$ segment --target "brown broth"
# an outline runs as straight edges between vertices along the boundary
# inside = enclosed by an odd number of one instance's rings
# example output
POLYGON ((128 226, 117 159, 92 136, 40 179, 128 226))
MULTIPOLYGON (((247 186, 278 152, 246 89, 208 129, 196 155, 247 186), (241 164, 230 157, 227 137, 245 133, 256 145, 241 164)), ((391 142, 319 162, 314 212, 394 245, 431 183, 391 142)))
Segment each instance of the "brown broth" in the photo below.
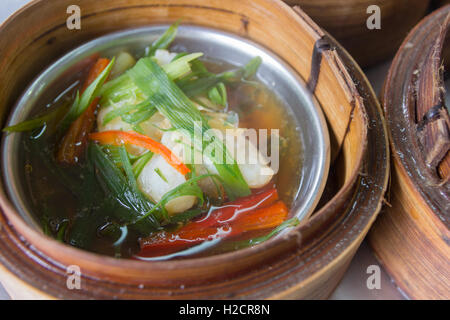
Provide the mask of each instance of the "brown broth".
MULTIPOLYGON (((229 87, 229 109, 239 114, 239 127, 262 129, 279 129, 281 138, 280 161, 280 169, 273 182, 279 191, 280 197, 288 206, 292 203, 300 184, 302 165, 302 146, 301 141, 294 118, 281 100, 268 90, 262 83, 258 81, 258 85, 241 84, 229 87)), ((69 190, 66 182, 62 180, 61 175, 53 170, 54 166, 53 160, 57 142, 51 134, 45 132, 39 139, 33 139, 27 134, 22 135, 22 153, 20 159, 24 169, 25 183, 33 213, 38 221, 44 222, 53 238, 58 236, 58 230, 65 225, 70 229, 75 218, 84 210, 89 210, 93 208, 86 207, 81 198, 69 190)), ((84 249, 98 253, 117 257, 130 258, 138 252, 138 236, 130 231, 119 251, 112 246, 113 241, 100 235, 97 229, 94 240, 84 249)), ((189 256, 202 256, 216 254, 237 249, 242 245, 237 241, 269 233, 266 231, 257 233, 246 234, 231 241, 225 240, 213 247, 194 253, 189 256)), ((73 168, 67 167, 61 169, 68 175, 81 183, 84 178, 82 168, 78 166, 73 168)), ((58 102, 51 103, 47 106, 53 108, 73 99, 76 86, 61 98, 58 102)), ((232 66, 222 63, 214 63, 208 62, 208 68, 214 72, 230 68, 232 66)), ((92 221, 89 228, 96 224, 103 225, 107 224, 108 218, 100 221, 92 221)), ((94 206, 100 204, 93 202, 94 206)), ((61 240, 66 239, 62 235, 61 240)))

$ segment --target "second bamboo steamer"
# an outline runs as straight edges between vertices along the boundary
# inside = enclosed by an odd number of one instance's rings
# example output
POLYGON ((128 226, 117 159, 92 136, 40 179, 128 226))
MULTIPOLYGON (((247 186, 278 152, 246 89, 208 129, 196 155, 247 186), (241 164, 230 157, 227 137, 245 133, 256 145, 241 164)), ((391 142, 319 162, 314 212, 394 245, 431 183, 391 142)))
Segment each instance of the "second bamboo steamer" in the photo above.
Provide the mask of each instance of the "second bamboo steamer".
POLYGON ((425 15, 430 3, 430 0, 284 0, 291 5, 299 5, 319 26, 323 28, 336 38, 349 52, 362 68, 371 66, 394 55, 406 35, 413 26, 425 15), (380 29, 368 29, 367 24, 367 19, 376 12, 368 9, 372 5, 378 6, 380 15, 380 29))

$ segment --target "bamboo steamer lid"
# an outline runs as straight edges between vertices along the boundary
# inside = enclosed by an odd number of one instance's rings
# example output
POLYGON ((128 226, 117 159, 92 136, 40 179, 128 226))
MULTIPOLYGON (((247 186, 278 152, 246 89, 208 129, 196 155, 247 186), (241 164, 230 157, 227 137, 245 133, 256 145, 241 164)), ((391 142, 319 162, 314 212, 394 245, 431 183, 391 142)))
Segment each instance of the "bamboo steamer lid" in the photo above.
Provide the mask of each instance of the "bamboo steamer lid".
POLYGON ((386 115, 394 163, 390 193, 390 205, 377 221, 370 235, 370 242, 374 250, 397 284, 410 297, 416 299, 450 299, 450 185, 449 181, 450 171, 450 126, 448 110, 445 106, 444 63, 448 62, 448 51, 445 45, 448 38, 450 26, 450 6, 446 6, 423 19, 409 34, 398 51, 387 76, 382 94, 382 101, 386 115))
POLYGON ((0 238, 0 276, 12 297, 32 296, 46 298, 95 298, 99 299, 126 298, 150 299, 171 298, 326 298, 338 284, 352 258, 376 217, 381 207, 389 173, 387 137, 383 116, 375 95, 360 69, 347 53, 331 38, 326 36, 312 20, 299 9, 295 11, 281 1, 265 0, 188 0, 131 0, 126 2, 115 0, 104 2, 82 0, 77 3, 83 10, 82 29, 77 32, 66 30, 66 7, 73 3, 69 0, 54 2, 36 0, 11 17, 0 29, 0 93, 5 99, 0 100, 0 117, 3 121, 28 82, 55 59, 83 42, 113 31, 157 23, 168 23, 180 19, 186 24, 200 25, 235 33, 267 47, 284 60, 303 78, 319 103, 327 118, 332 142, 333 162, 325 193, 318 208, 311 218, 283 238, 275 239, 254 247, 212 257, 162 262, 145 262, 114 259, 82 251, 59 243, 30 228, 18 215, 1 187, 0 192, 0 238), (66 286, 66 266, 77 264, 82 269, 81 290, 68 290, 66 286))

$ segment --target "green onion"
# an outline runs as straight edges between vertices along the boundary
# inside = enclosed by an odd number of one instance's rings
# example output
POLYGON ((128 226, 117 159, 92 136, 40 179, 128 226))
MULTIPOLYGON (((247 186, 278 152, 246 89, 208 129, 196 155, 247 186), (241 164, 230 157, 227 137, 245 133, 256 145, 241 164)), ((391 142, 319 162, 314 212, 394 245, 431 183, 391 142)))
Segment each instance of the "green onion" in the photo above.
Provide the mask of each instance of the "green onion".
POLYGON ((216 86, 221 82, 226 83, 233 83, 241 81, 248 79, 254 75, 257 71, 263 60, 259 57, 255 57, 248 63, 244 67, 231 71, 224 72, 220 74, 211 74, 211 73, 204 77, 189 81, 179 81, 178 84, 185 94, 190 97, 194 97, 207 92, 207 91, 216 86))
POLYGON ((253 245, 266 241, 279 233, 287 228, 294 227, 300 224, 299 218, 295 217, 285 221, 280 225, 273 230, 268 234, 267 235, 256 238, 249 240, 251 246, 252 245, 253 245))
POLYGON ((100 103, 102 107, 106 107, 111 104, 127 99, 133 101, 138 99, 140 91, 128 77, 127 73, 125 73, 113 80, 108 82, 103 85, 100 92, 100 96, 102 96, 100 103))
POLYGON ((125 105, 115 109, 107 113, 103 119, 103 123, 101 124, 105 125, 116 118, 116 117, 121 116, 130 112, 137 110, 137 111, 146 108, 150 106, 149 101, 145 101, 136 105, 125 105))
POLYGON ((132 128, 132 130, 139 133, 143 135, 145 135, 145 133, 140 124, 136 124, 138 125, 134 125, 132 128))
POLYGON ((177 214, 170 218, 170 223, 174 224, 181 223, 185 223, 190 221, 201 214, 202 212, 202 210, 198 208, 196 209, 194 209, 186 211, 182 213, 177 214))
POLYGON ((171 25, 159 39, 158 39, 147 49, 146 56, 153 56, 158 49, 167 49, 171 43, 172 43, 176 36, 178 30, 179 22, 178 20, 177 22, 171 25))
POLYGON ((50 226, 49 225, 49 220, 48 215, 44 213, 44 214, 41 219, 41 224, 43 233, 48 236, 52 237, 53 236, 51 230, 50 226))
POLYGON ((166 214, 166 218, 168 218, 165 206, 167 203, 176 198, 184 196, 193 196, 197 197, 200 201, 199 205, 202 206, 204 202, 203 192, 197 184, 197 181, 201 180, 205 178, 213 176, 218 177, 215 175, 205 174, 207 175, 203 175, 189 179, 184 183, 167 192, 163 197, 160 202, 155 205, 152 210, 139 219, 145 219, 147 215, 152 215, 153 211, 159 208, 166 214))
POLYGON ((179 53, 173 58, 172 62, 177 60, 178 59, 179 59, 189 54, 190 53, 185 52, 181 52, 179 53))
POLYGON ((262 60, 260 57, 256 57, 252 59, 242 68, 237 70, 235 73, 236 76, 241 78, 242 79, 248 79, 254 76, 257 72, 262 62, 262 60), (240 72, 244 73, 240 76, 239 77, 240 72))
POLYGON ((134 173, 129 159, 128 154, 124 146, 123 145, 119 147, 119 154, 122 164, 124 170, 127 178, 128 184, 133 192, 137 194, 139 194, 140 193, 134 173))
MULTIPOLYGON (((88 148, 88 156, 95 165, 99 172, 107 188, 112 194, 119 204, 127 209, 119 212, 117 218, 123 223, 130 224, 134 224, 138 221, 140 222, 138 225, 141 231, 155 230, 160 227, 156 214, 156 209, 142 194, 134 189, 133 180, 129 180, 132 174, 134 180, 134 174, 129 172, 128 162, 123 158, 123 163, 126 173, 126 177, 122 172, 107 156, 98 145, 91 143, 88 148)), ((125 157, 122 150, 121 157, 125 157)))
POLYGON ((75 100, 72 106, 63 120, 62 126, 62 130, 64 130, 76 119, 85 111, 97 96, 99 96, 101 89, 107 78, 115 62, 115 58, 114 57, 108 65, 102 72, 86 89, 80 97, 79 92, 78 92, 75 100))
POLYGON ((58 230, 56 239, 61 242, 64 242, 66 231, 69 222, 70 221, 66 220, 61 223, 60 222, 59 228, 58 230))
POLYGON ((226 107, 227 105, 227 93, 226 88, 223 82, 221 82, 215 87, 214 87, 208 91, 208 96, 211 101, 216 104, 219 105, 226 107))
POLYGON ((133 167, 133 172, 136 178, 139 176, 146 165, 151 159, 153 157, 153 153, 149 151, 140 157, 134 162, 133 167))
POLYGON ((167 64, 162 67, 169 77, 170 79, 174 80, 180 78, 190 72, 191 72, 191 66, 189 62, 198 58, 202 56, 204 54, 202 53, 194 53, 186 55, 185 55, 167 64))
POLYGON ((161 179, 167 183, 168 183, 168 180, 167 179, 163 174, 159 168, 155 168, 154 170, 158 175, 161 179))
POLYGON ((247 240, 238 241, 234 241, 228 242, 227 246, 231 247, 235 250, 237 249, 241 249, 261 243, 268 240, 278 234, 285 229, 297 226, 300 222, 298 218, 296 217, 295 217, 285 221, 266 235, 259 237, 247 240))
POLYGON ((102 150, 107 154, 110 159, 118 168, 122 168, 122 160, 119 151, 119 147, 111 145, 104 145, 106 146, 101 146, 102 150))
POLYGON ((126 114, 122 115, 122 120, 127 123, 133 125, 138 125, 143 122, 149 120, 157 111, 156 107, 152 107, 147 109, 139 110, 131 114, 126 114))
POLYGON ((258 244, 268 240, 279 233, 287 228, 294 227, 300 224, 299 218, 295 217, 285 221, 280 225, 270 232, 269 234, 259 237, 244 241, 243 244, 247 243, 249 247, 250 246, 258 244))
MULTIPOLYGON (((142 92, 130 78, 128 74, 126 73, 113 80, 103 85, 100 92, 102 99, 100 103, 103 107, 107 107, 116 103, 126 101, 125 105, 108 113, 104 120, 104 125, 116 117, 130 112, 134 110, 133 105, 134 107, 142 110, 148 106, 148 101, 141 102, 140 101, 145 100, 142 96, 142 92)), ((191 63, 198 61, 198 57, 202 56, 202 53, 194 53, 192 54, 186 54, 179 58, 164 66, 162 66, 172 80, 174 80, 183 76, 186 74, 191 72, 191 63)))
POLYGON ((190 134, 192 139, 195 135, 194 123, 199 123, 204 134, 204 144, 196 147, 202 151, 207 147, 212 145, 217 154, 223 155, 224 159, 216 159, 216 157, 211 157, 218 172, 223 181, 225 189, 231 200, 250 194, 250 190, 243 177, 238 166, 235 161, 230 155, 222 141, 213 135, 211 135, 210 127, 201 114, 195 106, 167 75, 159 65, 150 58, 142 58, 137 62, 136 66, 129 70, 127 73, 134 82, 142 91, 161 114, 168 118, 174 128, 178 129, 182 129, 190 134))
POLYGON ((203 62, 201 60, 197 59, 191 62, 191 67, 194 74, 195 72, 196 76, 198 76, 202 74, 210 74, 210 73, 203 62))
POLYGON ((61 117, 62 113, 66 111, 65 105, 63 105, 42 116, 29 120, 20 123, 15 125, 4 128, 3 132, 19 132, 30 131, 42 127, 52 120, 61 117))

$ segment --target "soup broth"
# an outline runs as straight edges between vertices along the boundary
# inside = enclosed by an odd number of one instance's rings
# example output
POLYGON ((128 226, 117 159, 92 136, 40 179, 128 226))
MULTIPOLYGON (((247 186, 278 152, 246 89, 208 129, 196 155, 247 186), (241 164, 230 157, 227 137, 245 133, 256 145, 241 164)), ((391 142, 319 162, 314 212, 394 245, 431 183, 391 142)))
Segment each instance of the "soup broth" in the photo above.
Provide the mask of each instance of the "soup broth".
MULTIPOLYGON (((274 227, 241 232, 229 238, 210 237, 199 245, 184 247, 179 251, 148 258, 139 255, 141 239, 156 235, 160 230, 145 234, 135 228, 129 228, 120 223, 117 212, 127 210, 124 206, 120 206, 117 199, 106 190, 104 181, 98 178, 98 168, 91 166, 85 154, 72 166, 58 163, 56 156, 61 143, 58 126, 50 122, 30 132, 21 133, 21 152, 19 159, 32 213, 41 226, 44 233, 62 242, 96 253, 122 258, 136 258, 144 260, 159 260, 211 255, 239 249, 260 242, 253 239, 261 239, 270 234, 274 227)), ((254 78, 250 81, 238 82, 226 86, 227 104, 223 112, 233 118, 239 120, 239 127, 257 129, 278 129, 280 138, 279 169, 268 184, 261 188, 252 189, 252 195, 259 194, 270 189, 277 189, 279 197, 289 208, 296 196, 302 177, 302 140, 294 117, 280 97, 275 96, 261 80, 254 78)), ((50 111, 69 108, 82 86, 82 80, 74 81, 62 91, 55 90, 53 95, 46 104, 37 106, 33 112, 37 115, 50 111)), ((192 221, 200 221, 207 218, 215 210, 220 210, 229 206, 229 200, 225 196, 219 200, 208 197, 192 221)), ((239 67, 204 56, 201 60, 210 72, 218 73, 239 67)), ((165 224, 163 234, 170 234, 189 222, 165 224)), ((75 77, 84 80, 90 71, 88 67, 75 77)), ((226 225, 222 231, 228 232, 235 227, 226 225)), ((92 131, 99 130, 97 123, 92 131)), ((130 154, 130 162, 136 160, 130 154)), ((141 56, 135 53, 135 59, 141 56)))

